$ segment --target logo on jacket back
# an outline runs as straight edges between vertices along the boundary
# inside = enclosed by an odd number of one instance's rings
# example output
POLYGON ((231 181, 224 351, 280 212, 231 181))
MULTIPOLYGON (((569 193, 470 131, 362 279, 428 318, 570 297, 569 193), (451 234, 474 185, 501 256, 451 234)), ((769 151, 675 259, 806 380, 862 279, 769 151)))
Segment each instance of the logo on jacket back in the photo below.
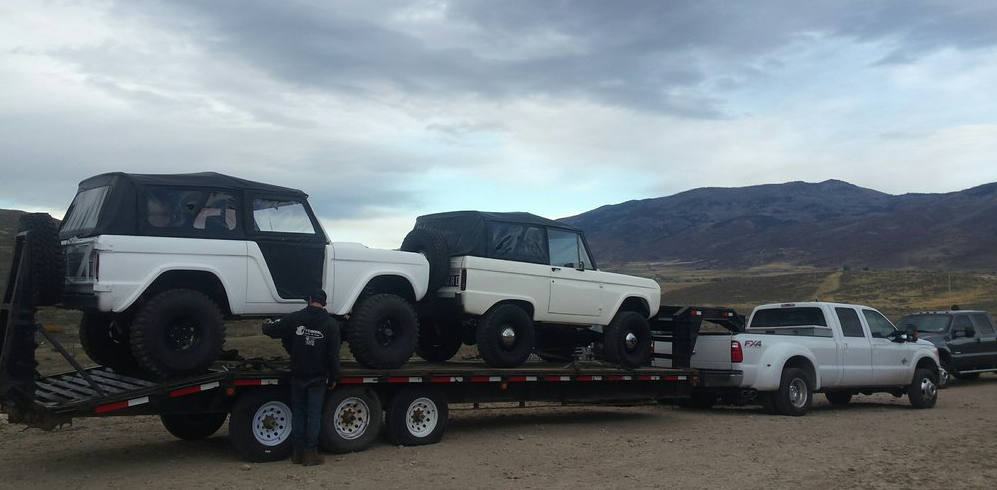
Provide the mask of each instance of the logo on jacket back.
POLYGON ((317 330, 309 329, 302 325, 301 325, 296 328, 295 334, 299 336, 304 336, 305 344, 309 346, 315 346, 315 340, 324 338, 323 333, 317 330))

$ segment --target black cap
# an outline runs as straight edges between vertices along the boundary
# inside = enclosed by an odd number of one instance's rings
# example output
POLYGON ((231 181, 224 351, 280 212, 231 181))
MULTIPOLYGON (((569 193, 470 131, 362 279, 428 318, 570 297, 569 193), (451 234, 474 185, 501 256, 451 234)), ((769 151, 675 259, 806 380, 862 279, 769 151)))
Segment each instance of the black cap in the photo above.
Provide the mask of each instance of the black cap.
POLYGON ((324 290, 319 289, 311 292, 308 297, 308 302, 315 302, 321 304, 322 306, 326 306, 327 295, 324 290))

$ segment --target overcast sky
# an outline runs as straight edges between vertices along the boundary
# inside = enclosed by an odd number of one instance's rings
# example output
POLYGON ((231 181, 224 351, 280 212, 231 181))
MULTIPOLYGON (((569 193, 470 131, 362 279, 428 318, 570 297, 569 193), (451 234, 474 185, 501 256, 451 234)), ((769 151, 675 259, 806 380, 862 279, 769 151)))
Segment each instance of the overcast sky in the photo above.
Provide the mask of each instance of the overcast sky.
POLYGON ((419 214, 452 210, 528 211, 554 219, 629 200, 666 196, 694 188, 837 179, 892 194, 956 191, 997 180, 997 3, 989 1, 601 1, 416 1, 2 0, 0 12, 0 208, 48 211, 61 219, 81 179, 104 172, 164 173, 214 171, 308 191, 333 240, 396 248, 419 214))

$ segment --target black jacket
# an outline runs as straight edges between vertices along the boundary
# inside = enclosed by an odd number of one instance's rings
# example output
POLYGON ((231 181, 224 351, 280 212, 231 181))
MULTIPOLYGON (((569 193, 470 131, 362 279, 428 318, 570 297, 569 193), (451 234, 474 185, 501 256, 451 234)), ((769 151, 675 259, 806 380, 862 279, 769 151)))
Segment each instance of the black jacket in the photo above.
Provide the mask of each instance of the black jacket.
POLYGON ((324 308, 310 305, 303 309, 289 314, 277 320, 268 322, 263 325, 263 333, 273 338, 280 338, 290 354, 292 376, 297 379, 308 379, 326 378, 336 381, 339 376, 340 333, 338 324, 324 308))

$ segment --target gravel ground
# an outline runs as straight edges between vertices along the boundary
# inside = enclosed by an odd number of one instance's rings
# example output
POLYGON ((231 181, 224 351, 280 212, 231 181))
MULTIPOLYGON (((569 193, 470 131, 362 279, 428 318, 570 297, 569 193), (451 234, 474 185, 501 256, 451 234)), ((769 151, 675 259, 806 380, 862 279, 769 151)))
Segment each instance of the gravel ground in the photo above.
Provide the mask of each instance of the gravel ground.
POLYGON ((905 398, 882 395, 856 397, 848 407, 832 407, 818 394, 813 412, 799 418, 766 415, 757 407, 727 407, 704 410, 681 409, 671 406, 612 407, 546 407, 451 410, 447 434, 439 445, 400 448, 381 441, 363 453, 326 456, 326 465, 306 468, 285 461, 259 464, 243 463, 229 444, 226 426, 210 439, 192 442, 174 439, 155 417, 79 419, 71 426, 50 433, 11 425, 0 415, 0 471, 4 488, 114 489, 119 488, 179 489, 387 488, 424 489, 575 489, 579 488, 774 489, 836 488, 867 489, 997 489, 997 466, 990 460, 997 451, 997 434, 991 413, 997 405, 997 376, 987 375, 976 381, 959 383, 941 392, 937 407, 927 410, 912 409, 905 398))

